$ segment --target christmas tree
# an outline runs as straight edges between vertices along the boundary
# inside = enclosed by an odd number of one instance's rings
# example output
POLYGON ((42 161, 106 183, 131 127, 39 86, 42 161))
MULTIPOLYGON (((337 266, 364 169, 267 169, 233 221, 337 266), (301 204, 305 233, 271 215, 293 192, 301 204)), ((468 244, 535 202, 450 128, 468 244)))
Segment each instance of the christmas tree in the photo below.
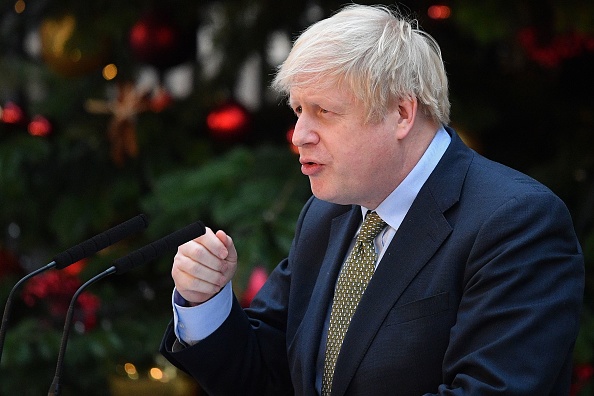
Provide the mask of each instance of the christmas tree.
MULTIPOLYGON (((212 228, 223 228, 233 236, 240 254, 240 269, 233 286, 246 304, 264 277, 288 251, 297 214, 310 193, 307 179, 301 175, 289 137, 295 120, 289 108, 268 87, 276 66, 284 59, 296 34, 315 21, 330 15, 344 3, 337 1, 169 1, 42 1, 5 0, 0 6, 0 295, 5 302, 11 287, 26 274, 44 265, 61 251, 143 212, 150 221, 147 229, 61 271, 51 270, 27 282, 17 294, 0 367, 0 394, 36 395, 47 390, 53 377, 68 303, 79 286, 126 254, 199 219, 212 228)), ((575 354, 576 368, 574 394, 591 394, 594 335, 592 265, 594 258, 594 132, 594 80, 590 75, 594 62, 594 5, 586 1, 572 0, 557 4, 525 0, 514 2, 452 0, 448 1, 409 1, 397 3, 403 12, 410 15, 441 44, 451 85, 452 125, 472 147, 488 157, 528 173, 550 187, 568 203, 586 255, 587 283, 583 323, 575 354)), ((158 348, 164 328, 171 318, 171 252, 147 265, 88 288, 79 298, 65 361, 63 394, 106 394, 146 378, 165 387, 186 379, 158 358, 158 348)), ((180 394, 197 394, 200 390, 188 385, 180 394)))

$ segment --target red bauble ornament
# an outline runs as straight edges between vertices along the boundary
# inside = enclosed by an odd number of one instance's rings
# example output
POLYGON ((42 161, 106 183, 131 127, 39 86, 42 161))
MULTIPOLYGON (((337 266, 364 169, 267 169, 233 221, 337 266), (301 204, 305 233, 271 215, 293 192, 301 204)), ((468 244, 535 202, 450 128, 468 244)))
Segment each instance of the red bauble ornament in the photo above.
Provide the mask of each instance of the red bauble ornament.
POLYGON ((172 104, 173 98, 169 92, 165 88, 161 87, 157 87, 157 88, 153 93, 149 103, 149 107, 152 112, 158 113, 164 110, 172 104))
POLYGON ((443 20, 448 19, 451 15, 451 8, 446 5, 442 5, 436 4, 429 7, 427 12, 428 16, 432 19, 439 20, 443 20))
POLYGON ((244 107, 237 103, 232 101, 224 104, 212 110, 208 115, 206 121, 210 133, 214 138, 225 140, 238 138, 244 135, 249 130, 250 122, 250 114, 244 107))
POLYGON ((29 122, 28 129, 29 134, 33 136, 44 137, 48 136, 52 130, 52 125, 48 119, 40 115, 37 115, 29 122))
POLYGON ((88 259, 84 258, 74 263, 67 267, 63 268, 63 272, 73 276, 79 276, 82 271, 87 264, 88 260, 88 259))
POLYGON ((20 106, 13 102, 7 102, 3 108, 0 108, 0 121, 7 124, 18 125, 25 123, 25 114, 23 110, 20 106))
POLYGON ((129 35, 129 42, 132 53, 138 60, 159 68, 166 68, 174 66, 188 59, 191 52, 188 36, 184 31, 175 25, 169 17, 160 12, 155 11, 146 14, 132 26, 129 35))
POLYGON ((299 154, 299 150, 298 147, 293 144, 292 141, 293 136, 295 128, 294 127, 290 127, 286 134, 286 137, 289 144, 290 151, 296 154, 299 154))

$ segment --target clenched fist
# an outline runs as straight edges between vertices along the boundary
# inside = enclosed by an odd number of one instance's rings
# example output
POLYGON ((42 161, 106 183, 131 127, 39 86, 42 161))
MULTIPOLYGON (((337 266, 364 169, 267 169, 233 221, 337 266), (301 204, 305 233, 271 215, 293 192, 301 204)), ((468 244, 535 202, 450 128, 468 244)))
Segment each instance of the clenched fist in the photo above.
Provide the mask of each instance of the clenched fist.
POLYGON ((180 246, 174 258, 172 270, 172 275, 177 292, 192 306, 205 302, 218 293, 233 277, 237 268, 237 253, 232 240, 225 232, 220 230, 215 233, 207 226, 205 234, 180 246))

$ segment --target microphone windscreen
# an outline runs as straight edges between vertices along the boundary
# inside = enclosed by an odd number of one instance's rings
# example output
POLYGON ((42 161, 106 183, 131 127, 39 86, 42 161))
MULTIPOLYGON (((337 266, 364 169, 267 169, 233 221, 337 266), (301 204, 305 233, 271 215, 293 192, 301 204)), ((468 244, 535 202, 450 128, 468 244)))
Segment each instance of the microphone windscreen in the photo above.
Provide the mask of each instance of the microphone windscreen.
POLYGON ((54 257, 56 264, 55 268, 62 269, 84 258, 88 257, 105 248, 147 227, 149 222, 144 214, 140 214, 93 237, 81 243, 62 252, 54 257))
POLYGON ((202 222, 198 221, 174 232, 135 251, 125 256, 114 261, 113 265, 116 269, 116 274, 121 274, 155 259, 168 251, 170 251, 187 242, 204 234, 206 230, 202 222))

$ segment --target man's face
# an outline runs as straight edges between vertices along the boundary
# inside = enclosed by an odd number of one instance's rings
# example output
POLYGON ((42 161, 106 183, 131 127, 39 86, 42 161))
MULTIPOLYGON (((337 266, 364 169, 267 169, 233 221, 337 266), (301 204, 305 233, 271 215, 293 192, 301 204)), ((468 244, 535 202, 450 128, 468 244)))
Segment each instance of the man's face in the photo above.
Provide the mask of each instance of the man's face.
POLYGON ((397 109, 392 111, 383 121, 366 123, 366 113, 364 108, 352 94, 338 88, 323 89, 316 87, 296 87, 290 91, 290 105, 298 118, 293 135, 292 142, 298 147, 302 172, 309 177, 313 194, 320 199, 339 204, 359 204, 374 210, 398 184, 399 143, 396 137, 397 109))

